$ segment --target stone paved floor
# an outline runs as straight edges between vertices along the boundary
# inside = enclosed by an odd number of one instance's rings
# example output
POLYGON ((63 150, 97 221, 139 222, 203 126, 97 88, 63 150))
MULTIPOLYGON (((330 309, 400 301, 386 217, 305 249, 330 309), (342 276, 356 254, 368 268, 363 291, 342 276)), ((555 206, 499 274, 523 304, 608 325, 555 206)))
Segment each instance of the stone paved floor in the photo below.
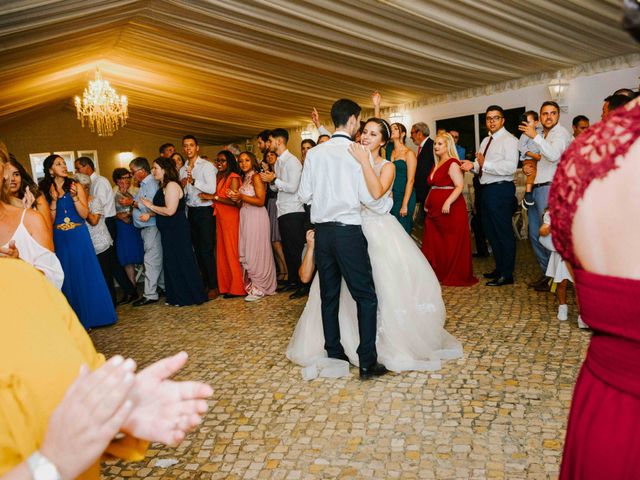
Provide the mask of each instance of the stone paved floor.
MULTIPOLYGON (((203 425, 174 450, 153 445, 145 462, 128 464, 112 461, 105 465, 105 478, 190 479, 352 479, 555 478, 558 472, 570 399, 577 372, 591 335, 577 328, 573 296, 570 292, 570 322, 560 322, 555 318, 556 306, 554 296, 527 289, 525 283, 537 273, 527 243, 518 244, 517 285, 493 289, 482 284, 471 288, 445 288, 443 293, 448 313, 447 328, 464 344, 465 359, 446 363, 440 372, 394 374, 362 383, 353 367, 351 378, 302 381, 299 367, 290 363, 283 354, 305 300, 291 301, 281 294, 250 305, 241 299, 218 299, 200 307, 178 309, 166 306, 122 307, 118 325, 91 333, 98 349, 108 355, 119 353, 136 358, 141 365, 183 349, 190 353, 190 360, 181 377, 208 381, 216 390, 203 425), (178 461, 171 467, 162 466, 168 460, 178 461)), ((489 259, 475 262, 476 274, 492 269, 489 259)))

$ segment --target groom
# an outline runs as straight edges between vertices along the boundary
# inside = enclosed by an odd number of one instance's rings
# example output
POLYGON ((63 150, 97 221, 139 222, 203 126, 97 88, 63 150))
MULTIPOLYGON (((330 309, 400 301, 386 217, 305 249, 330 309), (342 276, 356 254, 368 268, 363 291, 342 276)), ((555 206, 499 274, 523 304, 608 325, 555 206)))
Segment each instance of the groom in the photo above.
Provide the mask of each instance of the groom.
POLYGON ((385 374, 387 369, 377 362, 376 339, 377 303, 366 239, 362 231, 360 208, 362 203, 374 211, 384 213, 389 211, 392 200, 388 197, 374 200, 368 191, 360 164, 347 152, 353 136, 359 128, 361 106, 350 100, 342 99, 334 103, 331 110, 332 119, 336 129, 330 140, 308 151, 297 195, 304 203, 311 204, 311 221, 315 226, 315 260, 320 282, 321 308, 326 351, 330 357, 349 361, 341 344, 338 315, 341 281, 343 277, 356 304, 360 341, 358 349, 360 378, 364 379, 385 374))

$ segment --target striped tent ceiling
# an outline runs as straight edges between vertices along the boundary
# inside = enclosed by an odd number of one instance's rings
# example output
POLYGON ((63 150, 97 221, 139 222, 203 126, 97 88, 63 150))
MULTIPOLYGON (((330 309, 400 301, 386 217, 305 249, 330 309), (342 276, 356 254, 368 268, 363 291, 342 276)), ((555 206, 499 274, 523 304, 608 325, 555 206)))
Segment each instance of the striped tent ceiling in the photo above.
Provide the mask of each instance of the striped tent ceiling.
POLYGON ((371 90, 381 90, 386 105, 402 104, 465 89, 511 80, 636 51, 635 45, 620 28, 621 2, 613 0, 541 0, 515 1, 489 0, 349 0, 341 1, 319 0, 3 0, 0 19, 0 126, 17 119, 45 113, 49 109, 72 108, 72 96, 80 94, 97 69, 130 102, 129 128, 177 136, 185 132, 195 132, 208 142, 218 144, 252 135, 264 128, 277 126, 292 127, 308 124, 311 107, 317 107, 325 116, 335 98, 349 97, 368 105, 371 90))

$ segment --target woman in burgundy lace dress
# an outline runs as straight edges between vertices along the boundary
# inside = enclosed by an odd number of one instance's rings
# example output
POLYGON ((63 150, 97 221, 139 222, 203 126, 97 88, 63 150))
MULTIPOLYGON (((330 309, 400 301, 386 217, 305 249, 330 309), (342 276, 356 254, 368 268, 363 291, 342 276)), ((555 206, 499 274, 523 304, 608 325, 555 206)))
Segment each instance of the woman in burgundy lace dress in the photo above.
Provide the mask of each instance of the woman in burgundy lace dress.
MULTIPOLYGON (((572 402, 560 475, 560 479, 631 479, 640 477, 640 321, 640 184, 636 178, 640 167, 640 98, 615 111, 603 122, 597 124, 575 140, 565 153, 559 166, 551 189, 549 205, 554 222, 552 226, 554 243, 561 254, 574 267, 576 288, 583 320, 593 329, 593 336, 577 381, 572 402)), ((640 27, 640 14, 636 24, 640 27)), ((640 37, 640 28, 635 35, 640 37)))

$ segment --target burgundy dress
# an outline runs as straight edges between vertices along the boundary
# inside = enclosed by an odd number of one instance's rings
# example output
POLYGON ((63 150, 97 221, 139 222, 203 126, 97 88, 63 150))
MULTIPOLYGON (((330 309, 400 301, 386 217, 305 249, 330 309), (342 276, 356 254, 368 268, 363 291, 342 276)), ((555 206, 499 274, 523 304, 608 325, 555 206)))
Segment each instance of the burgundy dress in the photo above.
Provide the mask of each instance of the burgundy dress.
POLYGON ((570 145, 559 164, 551 189, 549 202, 554 244, 562 256, 574 266, 576 287, 582 318, 593 330, 593 335, 575 387, 569 418, 560 475, 560 479, 631 479, 640 477, 640 307, 640 280, 599 275, 582 269, 573 249, 572 228, 574 215, 587 187, 594 181, 601 179, 623 162, 639 162, 626 154, 640 135, 640 103, 636 101, 617 110, 604 122, 596 124, 570 145))
POLYGON ((437 170, 433 169, 428 178, 428 184, 432 186, 425 203, 426 214, 422 248, 423 253, 431 265, 440 283, 447 286, 467 286, 474 285, 478 281, 473 275, 470 237, 467 208, 462 194, 454 201, 448 214, 442 214, 442 206, 453 190, 454 184, 448 173, 451 163, 456 162, 460 163, 456 158, 452 158, 443 163, 437 170))

